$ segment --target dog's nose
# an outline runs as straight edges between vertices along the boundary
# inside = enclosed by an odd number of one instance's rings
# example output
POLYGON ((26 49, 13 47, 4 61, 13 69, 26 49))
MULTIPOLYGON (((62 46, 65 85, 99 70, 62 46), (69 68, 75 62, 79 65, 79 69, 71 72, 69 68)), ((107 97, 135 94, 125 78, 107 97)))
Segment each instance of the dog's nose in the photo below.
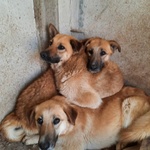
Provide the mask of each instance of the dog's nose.
POLYGON ((46 150, 50 147, 50 143, 48 142, 41 142, 37 144, 39 145, 37 146, 39 146, 41 150, 46 150))
POLYGON ((41 58, 45 60, 48 58, 48 52, 46 51, 44 51, 40 53, 41 58))
POLYGON ((95 62, 91 64, 90 69, 94 70, 97 69, 98 65, 99 64, 95 62))

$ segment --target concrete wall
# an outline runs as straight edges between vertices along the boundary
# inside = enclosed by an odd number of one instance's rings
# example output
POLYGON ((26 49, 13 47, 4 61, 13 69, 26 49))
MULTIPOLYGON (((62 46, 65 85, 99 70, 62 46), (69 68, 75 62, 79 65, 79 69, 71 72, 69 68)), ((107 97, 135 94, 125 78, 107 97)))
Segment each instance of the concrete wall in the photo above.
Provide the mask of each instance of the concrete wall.
POLYGON ((78 0, 74 1, 74 0, 67 1, 63 0, 59 0, 59 27, 61 32, 74 35, 78 38, 88 37, 95 36, 99 36, 103 38, 115 40, 119 42, 122 48, 122 53, 115 53, 112 58, 120 67, 124 74, 126 84, 131 85, 142 88, 150 95, 150 66, 149 68, 150 60, 150 1, 148 0, 91 0, 78 0), (71 32, 72 30, 77 32, 71 32))
POLYGON ((43 1, 39 0, 34 1, 30 0, 22 1, 24 0, 14 0, 16 1, 8 0, 2 0, 0 3, 0 120, 12 109, 14 105, 19 92, 22 88, 40 73, 43 66, 41 59, 40 61, 39 53, 46 45, 47 40, 46 33, 46 29, 50 20, 54 25, 56 22, 55 14, 57 13, 56 9, 57 1, 55 0, 51 0, 48 4, 48 0, 43 1), (36 8, 35 17, 34 12, 36 8))
POLYGON ((23 1, 18 0, 14 1, 10 0, 3 1, 0 1, 0 38, 1 36, 0 43, 0 98, 0 121, 6 113, 11 110, 16 100, 17 95, 24 85, 41 71, 41 67, 39 62, 38 49, 38 43, 36 33, 35 22, 34 18, 33 3, 32 1, 28 0, 24 3, 23 1))

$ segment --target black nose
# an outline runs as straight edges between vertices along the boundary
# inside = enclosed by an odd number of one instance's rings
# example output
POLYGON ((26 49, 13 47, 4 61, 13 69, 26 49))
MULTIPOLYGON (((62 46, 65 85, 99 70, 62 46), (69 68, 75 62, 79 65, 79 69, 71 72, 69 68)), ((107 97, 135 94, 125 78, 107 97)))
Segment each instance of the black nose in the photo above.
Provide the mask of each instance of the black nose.
POLYGON ((92 64, 91 62, 90 69, 93 70, 94 70, 98 68, 98 63, 97 62, 93 62, 92 64))
POLYGON ((39 145, 37 146, 39 146, 41 150, 46 150, 50 147, 50 143, 48 142, 41 142, 37 144, 39 145))
POLYGON ((45 60, 47 60, 49 56, 47 55, 50 54, 46 51, 44 51, 40 53, 41 58, 45 60))

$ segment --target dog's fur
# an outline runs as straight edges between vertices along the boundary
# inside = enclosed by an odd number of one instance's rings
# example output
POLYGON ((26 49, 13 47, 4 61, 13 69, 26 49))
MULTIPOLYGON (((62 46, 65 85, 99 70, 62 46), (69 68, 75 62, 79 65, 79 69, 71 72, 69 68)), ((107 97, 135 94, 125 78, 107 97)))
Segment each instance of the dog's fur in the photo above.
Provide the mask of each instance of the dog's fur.
POLYGON ((50 34, 55 33, 50 41, 50 45, 46 51, 41 52, 41 56, 45 61, 50 63, 55 75, 56 85, 60 93, 66 97, 72 103, 78 105, 82 107, 95 108, 99 107, 102 102, 101 98, 107 97, 112 95, 118 92, 122 87, 124 83, 122 74, 120 70, 117 65, 113 62, 108 60, 110 56, 113 52, 113 50, 118 49, 120 50, 120 47, 118 43, 114 41, 108 41, 100 38, 96 38, 90 39, 86 42, 86 49, 82 44, 82 43, 77 40, 73 37, 68 35, 58 34, 58 31, 54 31, 57 29, 50 26, 50 34), (92 49, 93 47, 93 52, 94 56, 88 58, 84 50, 87 49, 89 55, 89 48, 92 49), (89 61, 89 65, 87 65, 89 61))
POLYGON ((3 119, 0 125, 0 131, 8 141, 17 142, 17 141, 21 141, 24 136, 25 135, 29 133, 30 134, 33 132, 37 132, 37 130, 35 130, 35 126, 29 123, 29 121, 28 117, 30 114, 34 106, 43 102, 55 95, 57 94, 57 92, 55 86, 53 74, 52 70, 50 68, 38 78, 34 81, 21 92, 17 100, 15 107, 15 109, 3 119))
POLYGON ((112 54, 113 54, 115 50, 119 50, 117 51, 121 52, 121 48, 119 44, 116 41, 112 40, 108 40, 110 41, 101 38, 99 37, 94 37, 90 38, 82 40, 81 41, 86 47, 86 49, 85 50, 88 56, 88 62, 87 67, 90 72, 95 73, 99 72, 104 66, 105 62, 107 62, 112 54))
POLYGON ((126 129, 122 130, 120 138, 120 141, 125 142, 133 142, 142 140, 147 138, 150 137, 150 111, 147 112, 147 113, 143 115, 133 122, 133 124, 132 124, 126 129))
POLYGON ((82 108, 76 105, 72 105, 68 103, 68 100, 62 96, 55 96, 50 100, 36 106, 30 116, 30 120, 33 124, 35 123, 39 131, 39 138, 37 135, 33 136, 26 136, 23 141, 27 144, 34 144, 38 142, 39 146, 42 150, 52 150, 55 146, 55 150, 74 150, 95 149, 99 149, 111 146, 111 145, 116 143, 118 141, 119 137, 120 130, 127 127, 135 120, 140 116, 147 112, 150 108, 149 99, 141 90, 134 88, 128 87, 124 87, 121 91, 114 95, 110 97, 103 99, 103 104, 97 109, 82 108))

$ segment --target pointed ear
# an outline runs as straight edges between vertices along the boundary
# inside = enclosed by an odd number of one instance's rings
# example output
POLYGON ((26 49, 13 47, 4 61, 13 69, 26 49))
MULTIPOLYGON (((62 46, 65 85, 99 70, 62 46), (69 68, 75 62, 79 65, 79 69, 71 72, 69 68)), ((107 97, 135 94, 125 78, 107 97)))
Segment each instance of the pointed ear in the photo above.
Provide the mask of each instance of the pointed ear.
POLYGON ((83 44, 79 41, 74 39, 71 39, 70 42, 71 45, 73 50, 77 52, 78 51, 81 49, 82 45, 83 44))
POLYGON ((85 46, 86 46, 90 43, 93 38, 89 38, 81 40, 81 43, 85 46))
POLYGON ((51 40, 56 34, 59 34, 58 30, 57 30, 53 24, 50 24, 49 27, 49 36, 51 40))
POLYGON ((73 125, 75 125, 75 121, 77 117, 77 112, 73 107, 69 106, 65 107, 67 108, 64 108, 64 112, 65 112, 68 118, 68 121, 73 125))
POLYGON ((109 40, 110 45, 114 53, 115 50, 119 50, 117 51, 121 52, 121 48, 119 44, 115 41, 113 40, 109 40))

